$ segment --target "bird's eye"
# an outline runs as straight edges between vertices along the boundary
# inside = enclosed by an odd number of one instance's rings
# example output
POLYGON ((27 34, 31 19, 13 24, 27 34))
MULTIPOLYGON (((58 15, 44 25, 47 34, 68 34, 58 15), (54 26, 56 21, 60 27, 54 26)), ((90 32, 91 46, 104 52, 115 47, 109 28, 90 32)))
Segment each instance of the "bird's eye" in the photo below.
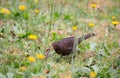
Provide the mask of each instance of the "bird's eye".
POLYGON ((60 44, 59 43, 58 41, 56 44, 56 45, 58 48, 60 44))
POLYGON ((57 42, 55 42, 51 45, 55 48, 58 48, 59 47, 59 43, 57 42))

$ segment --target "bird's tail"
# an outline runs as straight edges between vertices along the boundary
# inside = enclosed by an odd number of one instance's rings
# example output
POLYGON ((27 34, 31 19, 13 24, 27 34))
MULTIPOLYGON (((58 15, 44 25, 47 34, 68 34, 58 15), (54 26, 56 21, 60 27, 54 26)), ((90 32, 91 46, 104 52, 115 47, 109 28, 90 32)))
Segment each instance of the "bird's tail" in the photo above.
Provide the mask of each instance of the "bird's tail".
POLYGON ((95 33, 90 33, 86 35, 80 38, 79 38, 78 42, 80 43, 82 41, 87 39, 96 35, 95 33))
POLYGON ((93 33, 89 33, 91 34, 88 34, 82 37, 83 40, 85 40, 91 37, 97 35, 93 33))

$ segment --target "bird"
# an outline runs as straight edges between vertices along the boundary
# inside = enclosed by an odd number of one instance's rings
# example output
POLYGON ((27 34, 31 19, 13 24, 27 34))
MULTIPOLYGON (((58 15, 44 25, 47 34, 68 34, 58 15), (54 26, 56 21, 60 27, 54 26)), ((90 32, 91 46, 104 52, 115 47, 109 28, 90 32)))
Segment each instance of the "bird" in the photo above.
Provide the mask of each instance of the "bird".
POLYGON ((73 36, 61 39, 61 40, 56 41, 52 43, 52 46, 56 53, 63 56, 69 55, 75 51, 77 45, 79 45, 82 41, 90 38, 91 37, 95 36, 97 34, 93 33, 90 33, 81 37, 77 38, 73 36))

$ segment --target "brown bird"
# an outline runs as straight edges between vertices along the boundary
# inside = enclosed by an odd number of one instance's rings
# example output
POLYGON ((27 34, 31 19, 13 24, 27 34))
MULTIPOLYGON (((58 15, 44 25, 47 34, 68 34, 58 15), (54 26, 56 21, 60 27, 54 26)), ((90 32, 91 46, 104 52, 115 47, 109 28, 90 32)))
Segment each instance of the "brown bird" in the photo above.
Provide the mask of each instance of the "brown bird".
POLYGON ((68 55, 75 51, 76 45, 80 44, 82 41, 87 39, 93 36, 95 36, 95 34, 93 33, 89 33, 91 34, 88 34, 80 38, 71 37, 63 38, 62 40, 58 41, 52 43, 52 45, 56 53, 59 54, 63 56, 68 55), (77 43, 76 44, 76 42, 77 42, 77 43))

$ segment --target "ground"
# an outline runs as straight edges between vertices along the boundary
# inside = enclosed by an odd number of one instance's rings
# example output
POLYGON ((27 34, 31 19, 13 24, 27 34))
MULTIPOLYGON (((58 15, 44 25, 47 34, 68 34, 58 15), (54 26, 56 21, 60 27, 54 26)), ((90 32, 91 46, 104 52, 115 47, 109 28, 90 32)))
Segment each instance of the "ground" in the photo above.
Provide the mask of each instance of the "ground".
POLYGON ((0 78, 57 78, 78 78, 82 77, 91 78, 119 78, 120 76, 120 19, 120 0, 0 0, 0 66, 0 78), (65 56, 63 57, 55 53, 51 45, 55 41, 59 40, 63 38, 71 36, 80 37, 89 33, 96 33, 96 36, 84 41, 76 48, 78 52, 74 52, 75 56, 73 59, 71 56, 65 56), (46 58, 46 49, 50 49, 48 58, 46 58))

